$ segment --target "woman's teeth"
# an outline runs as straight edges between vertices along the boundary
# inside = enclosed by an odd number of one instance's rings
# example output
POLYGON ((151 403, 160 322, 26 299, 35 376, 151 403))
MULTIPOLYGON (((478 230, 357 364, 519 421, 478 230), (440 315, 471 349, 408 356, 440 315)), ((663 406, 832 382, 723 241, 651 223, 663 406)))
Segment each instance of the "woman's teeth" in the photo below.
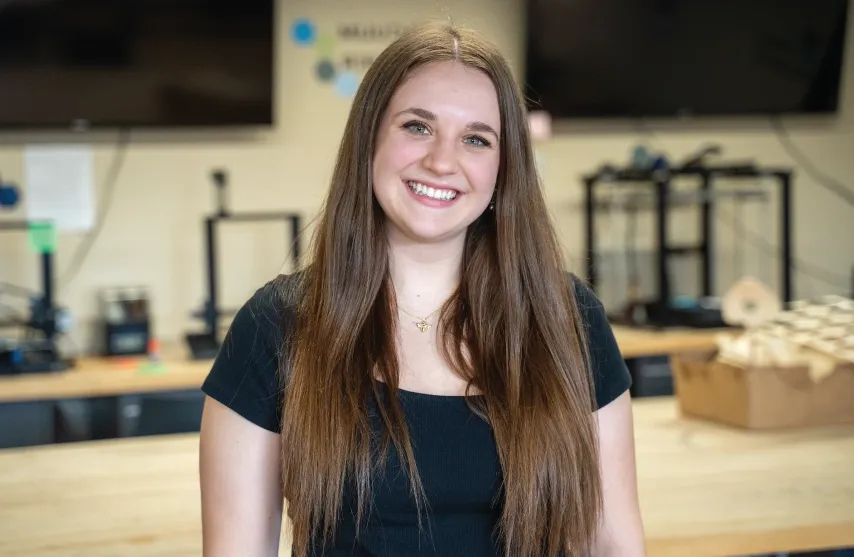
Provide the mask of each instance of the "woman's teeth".
POLYGON ((457 192, 453 190, 449 190, 437 189, 423 185, 421 183, 409 181, 407 185, 416 195, 420 195, 439 200, 443 200, 447 201, 452 200, 456 197, 457 192))

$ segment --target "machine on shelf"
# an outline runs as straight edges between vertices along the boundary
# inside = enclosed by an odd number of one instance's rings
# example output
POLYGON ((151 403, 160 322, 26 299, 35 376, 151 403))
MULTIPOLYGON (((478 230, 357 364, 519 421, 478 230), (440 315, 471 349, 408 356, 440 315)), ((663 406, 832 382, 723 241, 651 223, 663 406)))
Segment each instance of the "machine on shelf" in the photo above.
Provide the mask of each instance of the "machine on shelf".
MULTIPOLYGON (((0 283, 0 298, 9 294, 29 299, 29 316, 0 318, 0 375, 58 371, 68 369, 73 363, 63 357, 57 343, 58 335, 67 331, 69 324, 69 313, 63 308, 57 307, 54 298, 54 269, 53 246, 45 245, 38 249, 41 267, 41 291, 0 283), (7 330, 18 329, 14 335, 7 335, 7 330)), ((23 220, 1 220, 0 231, 30 234, 33 244, 33 236, 45 231, 52 234, 52 224, 23 220)), ((0 181, 0 208, 13 208, 18 202, 19 196, 17 188, 12 184, 0 181)))
MULTIPOLYGON (((709 164, 708 156, 719 153, 719 149, 710 146, 680 165, 671 167, 664 157, 633 153, 633 163, 625 167, 606 165, 583 177, 585 192, 585 222, 587 277, 590 286, 595 290, 600 281, 597 258, 596 218, 597 208, 597 186, 604 184, 648 184, 652 190, 656 227, 655 235, 656 281, 657 293, 651 298, 643 298, 636 292, 630 292, 626 307, 611 317, 626 324, 659 327, 678 327, 711 328, 725 326, 713 284, 714 258, 713 218, 716 200, 726 194, 715 189, 715 181, 719 179, 756 181, 761 178, 774 180, 779 187, 780 261, 781 298, 784 303, 791 301, 793 296, 792 273, 793 257, 791 199, 792 170, 783 168, 764 168, 751 163, 741 164, 709 164), (673 245, 669 240, 668 210, 673 202, 686 200, 700 207, 700 242, 695 245, 673 245), (672 290, 669 266, 672 257, 694 254, 699 256, 701 268, 698 298, 690 300, 675 296, 672 290), (699 189, 687 196, 672 189, 672 180, 685 176, 699 178, 699 189)), ((750 191, 744 190, 738 195, 750 195, 750 191)))
POLYGON ((258 212, 238 213, 230 211, 227 206, 228 175, 224 170, 214 170, 211 176, 216 190, 217 208, 216 212, 204 218, 207 296, 200 311, 193 315, 203 321, 204 327, 202 331, 186 333, 185 338, 194 359, 210 359, 216 356, 221 344, 220 332, 221 318, 232 313, 219 307, 217 267, 217 225, 224 222, 241 222, 284 221, 290 224, 290 254, 295 269, 298 265, 301 254, 300 234, 302 226, 300 214, 295 212, 258 212))
POLYGON ((101 353, 106 356, 148 355, 152 336, 149 296, 146 288, 142 286, 121 286, 102 289, 99 293, 101 340, 101 353))

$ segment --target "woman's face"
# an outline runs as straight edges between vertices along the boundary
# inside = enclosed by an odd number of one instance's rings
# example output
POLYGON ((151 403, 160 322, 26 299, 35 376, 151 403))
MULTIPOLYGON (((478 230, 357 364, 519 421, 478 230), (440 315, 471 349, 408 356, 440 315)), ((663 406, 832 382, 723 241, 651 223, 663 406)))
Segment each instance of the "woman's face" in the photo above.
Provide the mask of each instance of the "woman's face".
POLYGON ((494 191, 499 165, 501 122, 496 91, 489 77, 479 71, 455 62, 441 62, 422 67, 397 89, 383 117, 377 139, 373 165, 373 191, 386 216, 390 234, 418 242, 438 242, 464 237, 466 228, 487 209, 494 191))

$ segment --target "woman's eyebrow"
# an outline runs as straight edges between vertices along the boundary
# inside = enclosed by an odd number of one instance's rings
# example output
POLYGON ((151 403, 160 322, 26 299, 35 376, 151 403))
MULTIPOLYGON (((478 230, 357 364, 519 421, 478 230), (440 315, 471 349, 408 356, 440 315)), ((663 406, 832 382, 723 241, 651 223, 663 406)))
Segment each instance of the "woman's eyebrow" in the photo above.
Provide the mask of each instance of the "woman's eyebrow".
MULTIPOLYGON (((397 113, 395 116, 398 116, 409 113, 428 121, 433 121, 437 120, 437 116, 429 110, 417 107, 409 107, 397 113)), ((467 130, 472 131, 492 134, 497 138, 499 135, 492 126, 482 122, 476 121, 469 123, 466 127, 467 130)))

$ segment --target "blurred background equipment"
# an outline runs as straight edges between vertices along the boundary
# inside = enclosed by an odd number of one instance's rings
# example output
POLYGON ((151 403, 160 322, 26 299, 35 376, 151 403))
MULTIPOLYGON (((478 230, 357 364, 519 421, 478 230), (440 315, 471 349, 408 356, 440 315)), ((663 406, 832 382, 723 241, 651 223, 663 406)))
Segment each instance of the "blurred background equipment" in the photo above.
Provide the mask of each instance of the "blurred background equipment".
POLYGON ((103 355, 110 356, 144 355, 148 353, 151 336, 151 328, 148 293, 144 287, 114 287, 100 290, 99 301, 103 331, 103 355))
POLYGON ((70 316, 67 310, 56 306, 54 298, 54 273, 53 240, 49 238, 43 242, 38 241, 43 234, 52 237, 54 233, 50 223, 36 223, 27 221, 1 220, 0 233, 7 232, 25 233, 29 235, 31 246, 37 248, 41 269, 41 290, 37 291, 0 282, 0 331, 0 375, 60 371, 68 368, 71 362, 63 358, 58 347, 57 336, 68 331, 70 324, 70 316), (4 296, 13 296, 28 300, 28 315, 20 315, 2 302, 4 296), (3 332, 13 330, 15 335, 3 332))
MULTIPOLYGON (((614 319, 623 323, 664 327, 725 327, 713 278, 716 264, 715 230, 714 225, 717 200, 727 197, 744 198, 764 198, 764 191, 756 186, 758 178, 773 179, 779 187, 780 247, 779 270, 782 302, 792 300, 792 272, 793 261, 791 204, 792 170, 783 168, 764 168, 750 163, 708 165, 704 163, 709 154, 721 152, 719 147, 706 147, 679 166, 671 167, 664 157, 634 150, 631 165, 622 168, 606 165, 584 177, 587 281, 595 290, 600 281, 597 262, 598 254, 596 218, 600 205, 597 190, 605 186, 612 187, 646 185, 653 191, 635 194, 626 207, 631 219, 635 219, 639 201, 645 203, 655 214, 655 294, 649 299, 642 297, 637 265, 629 265, 625 308, 611 312, 614 319), (699 227, 699 240, 697 244, 674 245, 670 239, 670 210, 677 205, 698 205, 700 210, 699 227), (677 296, 672 287, 671 261, 674 257, 697 256, 701 270, 697 293, 695 297, 677 296), (699 179, 698 187, 688 191, 672 189, 672 181, 685 176, 699 179), (715 188, 715 182, 722 179, 747 181, 747 185, 741 188, 715 188)), ((637 231, 631 230, 626 238, 633 243, 637 231)), ((628 252, 634 250, 632 245, 623 247, 628 252)), ((627 257, 637 257, 634 253, 627 253, 627 257)))
POLYGON ((20 198, 20 195, 17 186, 13 183, 3 181, 1 176, 0 178, 0 209, 12 210, 17 206, 20 198))
POLYGON ((219 350, 221 339, 221 317, 234 315, 237 310, 220 309, 218 296, 217 231, 219 223, 242 223, 270 221, 284 221, 289 224, 290 247, 289 254, 295 270, 298 266, 301 254, 300 236, 302 225, 301 214, 294 212, 248 212, 240 213, 231 211, 228 206, 228 173, 222 169, 216 169, 210 174, 215 187, 216 211, 204 219, 207 299, 203 303, 201 310, 192 315, 203 320, 204 328, 199 332, 190 332, 185 335, 185 339, 190 349, 193 359, 207 359, 215 357, 219 350))

